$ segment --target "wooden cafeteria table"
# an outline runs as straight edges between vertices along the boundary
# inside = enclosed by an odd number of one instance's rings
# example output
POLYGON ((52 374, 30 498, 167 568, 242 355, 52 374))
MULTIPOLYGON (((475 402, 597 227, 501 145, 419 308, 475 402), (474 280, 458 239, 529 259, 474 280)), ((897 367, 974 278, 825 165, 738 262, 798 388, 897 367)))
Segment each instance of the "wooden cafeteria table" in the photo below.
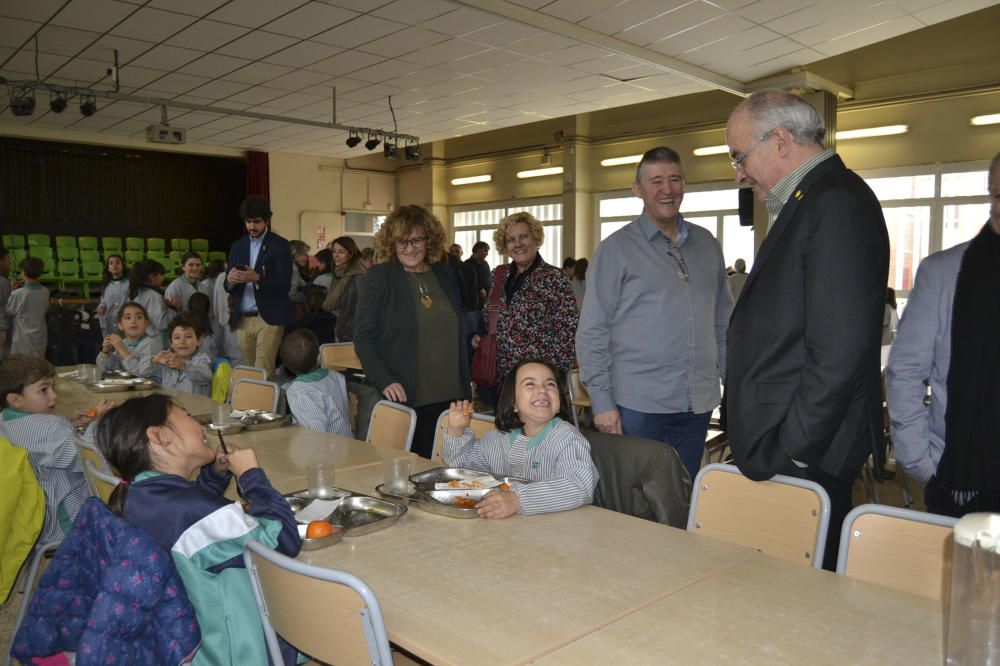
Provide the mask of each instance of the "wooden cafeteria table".
MULTIPOLYGON (((411 503, 407 514, 392 527, 315 551, 302 551, 299 560, 349 571, 370 584, 382 607, 390 640, 432 664, 523 664, 570 643, 734 563, 755 556, 755 551, 591 506, 571 511, 501 520, 455 519, 428 513, 411 503)), ((374 465, 338 472, 336 486, 374 495, 374 487, 382 481, 382 467, 374 465)), ((435 466, 430 460, 415 459, 415 471, 435 466)))
POLYGON ((684 588, 538 660, 544 666, 604 663, 753 664, 840 664, 884 666, 943 663, 943 616, 940 602, 757 554, 714 572, 684 588))

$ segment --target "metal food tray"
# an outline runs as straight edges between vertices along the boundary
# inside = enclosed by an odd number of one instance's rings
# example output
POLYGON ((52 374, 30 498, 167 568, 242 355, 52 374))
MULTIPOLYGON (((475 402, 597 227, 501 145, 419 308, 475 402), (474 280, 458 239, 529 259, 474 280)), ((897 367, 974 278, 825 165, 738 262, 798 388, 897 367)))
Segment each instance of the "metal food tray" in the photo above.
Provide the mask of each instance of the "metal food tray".
POLYGON ((88 389, 95 392, 118 392, 140 390, 138 391, 150 390, 158 388, 159 384, 151 380, 142 378, 134 378, 130 379, 120 378, 112 378, 110 379, 104 379, 95 383, 86 384, 88 389))
POLYGON ((244 430, 249 431, 257 431, 278 428, 288 424, 291 420, 291 416, 268 412, 260 412, 254 411, 247 414, 238 421, 242 424, 244 430))
MULTIPOLYGON (((335 492, 343 495, 336 509, 324 519, 335 525, 343 527, 343 537, 355 537, 365 535, 389 527, 407 512, 407 507, 376 498, 335 488, 335 492)), ((303 490, 285 496, 295 514, 304 508, 313 500, 308 491, 303 490)))
POLYGON ((102 379, 133 379, 138 376, 123 370, 105 370, 102 374, 102 379))
MULTIPOLYGON (((464 478, 470 475, 482 475, 483 471, 441 467, 416 474, 409 477, 413 485, 413 491, 408 498, 402 498, 415 502, 418 507, 428 512, 452 518, 478 518, 478 510, 474 507, 463 507, 458 505, 458 499, 465 498, 479 500, 487 493, 495 488, 469 489, 437 490, 434 484, 464 478)), ((508 484, 513 482, 530 483, 528 480, 515 477, 489 474, 494 478, 508 484)), ((401 497, 400 495, 386 492, 380 484, 375 490, 388 497, 401 497)))
POLYGON ((239 421, 223 424, 218 424, 211 422, 211 417, 209 417, 207 422, 203 424, 208 430, 223 435, 229 435, 236 434, 244 430, 245 426, 239 421))

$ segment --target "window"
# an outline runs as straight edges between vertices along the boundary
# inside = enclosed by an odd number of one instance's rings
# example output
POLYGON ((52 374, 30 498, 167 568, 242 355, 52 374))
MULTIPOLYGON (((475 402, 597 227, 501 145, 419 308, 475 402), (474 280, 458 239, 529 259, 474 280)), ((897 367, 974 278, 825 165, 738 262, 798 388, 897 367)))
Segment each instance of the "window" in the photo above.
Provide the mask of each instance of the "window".
MULTIPOLYGON (((753 227, 740 227, 738 213, 738 190, 727 183, 723 185, 696 185, 687 187, 681 209, 685 221, 705 228, 721 242, 726 266, 732 266, 738 258, 744 258, 748 272, 753 264, 754 248, 753 227)), ((601 241, 620 229, 640 215, 643 209, 643 202, 628 190, 598 195, 599 232, 601 241)))
POLYGON ((976 234, 989 216, 986 165, 960 165, 935 165, 889 170, 867 174, 866 180, 882 204, 890 241, 889 285, 897 290, 897 296, 905 297, 912 288, 919 262, 929 254, 967 241, 976 234))
POLYGON ((523 211, 527 212, 543 223, 545 237, 539 253, 546 262, 554 266, 561 266, 563 258, 563 234, 562 203, 558 200, 534 200, 504 206, 482 207, 471 208, 467 207, 457 208, 452 212, 452 222, 454 230, 454 242, 462 246, 464 258, 470 257, 472 246, 479 241, 486 242, 491 248, 486 260, 493 267, 505 263, 505 259, 495 250, 493 235, 502 220, 510 214, 523 211))

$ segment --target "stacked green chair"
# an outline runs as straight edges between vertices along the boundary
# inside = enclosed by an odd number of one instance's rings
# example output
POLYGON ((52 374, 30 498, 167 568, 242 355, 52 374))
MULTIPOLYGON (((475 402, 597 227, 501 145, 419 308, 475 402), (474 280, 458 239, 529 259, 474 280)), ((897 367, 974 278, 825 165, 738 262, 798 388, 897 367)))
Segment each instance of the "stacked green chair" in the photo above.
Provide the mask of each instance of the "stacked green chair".
POLYGON ((139 251, 129 250, 124 251, 124 257, 127 269, 129 269, 135 264, 143 260, 144 258, 143 252, 139 251))
MULTIPOLYGON (((47 248, 49 251, 49 257, 40 257, 36 254, 32 255, 42 259, 43 263, 43 272, 38 281, 43 284, 56 286, 58 288, 59 284, 59 280, 58 276, 54 270, 55 263, 51 255, 51 248, 47 248)), ((37 250, 42 248, 36 247, 32 249, 37 250)))
POLYGON ((171 251, 176 251, 182 253, 189 251, 191 247, 190 241, 188 239, 180 238, 174 238, 170 239, 171 251))
POLYGON ((49 266, 53 266, 53 250, 51 246, 36 245, 34 246, 29 246, 28 251, 28 256, 32 256, 40 258, 49 266))
POLYGON ((97 249, 83 249, 81 248, 79 252, 79 258, 82 264, 89 262, 96 262, 101 263, 101 256, 97 249))
POLYGON ((91 236, 82 236, 78 238, 78 246, 81 251, 88 250, 96 251, 98 248, 98 241, 97 237, 91 236))
POLYGON ((181 264, 181 259, 184 253, 179 250, 170 250, 168 257, 174 264, 179 265, 181 264))
POLYGON ((100 260, 94 261, 83 260, 82 264, 83 274, 83 290, 85 298, 90 298, 91 288, 96 286, 99 292, 100 288, 103 283, 103 277, 104 266, 100 260))
POLYGON ((71 246, 65 245, 56 245, 56 252, 57 256, 60 261, 75 260, 79 260, 79 251, 75 245, 71 246))
POLYGON ((101 242, 102 250, 106 253, 120 253, 123 251, 122 240, 120 237, 102 237, 101 242))
POLYGON ((20 272, 19 265, 27 256, 27 251, 22 248, 17 248, 10 250, 12 272, 19 274, 20 272))
POLYGON ((59 260, 57 266, 57 273, 59 288, 62 291, 66 291, 68 287, 73 287, 78 291, 82 291, 82 286, 85 280, 80 277, 80 267, 78 261, 74 260, 59 260))
POLYGON ((218 260, 226 262, 228 258, 225 252, 216 251, 208 252, 208 261, 213 261, 218 260))
POLYGON ((19 234, 4 234, 2 238, 3 247, 9 250, 22 249, 26 247, 26 241, 24 236, 19 234))
POLYGON ((168 255, 164 251, 160 250, 150 250, 146 252, 145 257, 151 260, 155 260, 161 263, 169 260, 168 255))
POLYGON ((191 239, 191 249, 203 255, 209 251, 209 241, 205 239, 191 239))
POLYGON ((77 248, 77 241, 76 237, 72 236, 65 236, 61 235, 55 237, 55 244, 56 248, 65 247, 70 247, 77 248))
POLYGON ((166 241, 162 238, 146 238, 146 244, 147 252, 152 251, 166 253, 166 241))
POLYGON ((49 235, 45 234, 29 234, 27 238, 28 242, 29 254, 32 247, 47 247, 51 249, 51 243, 49 235))
POLYGON ((125 240, 125 247, 126 251, 137 251, 141 253, 145 251, 145 243, 144 239, 135 237, 127 237, 125 240))

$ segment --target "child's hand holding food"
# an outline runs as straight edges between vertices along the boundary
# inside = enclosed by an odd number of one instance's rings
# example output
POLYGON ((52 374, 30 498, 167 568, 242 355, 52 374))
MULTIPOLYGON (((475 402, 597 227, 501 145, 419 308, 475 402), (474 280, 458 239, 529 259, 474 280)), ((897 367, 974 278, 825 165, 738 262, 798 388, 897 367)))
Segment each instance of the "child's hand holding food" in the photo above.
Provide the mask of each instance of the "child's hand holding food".
POLYGON ((448 418, 448 432, 453 437, 461 437, 465 429, 470 423, 473 410, 472 404, 467 400, 451 402, 448 418))

